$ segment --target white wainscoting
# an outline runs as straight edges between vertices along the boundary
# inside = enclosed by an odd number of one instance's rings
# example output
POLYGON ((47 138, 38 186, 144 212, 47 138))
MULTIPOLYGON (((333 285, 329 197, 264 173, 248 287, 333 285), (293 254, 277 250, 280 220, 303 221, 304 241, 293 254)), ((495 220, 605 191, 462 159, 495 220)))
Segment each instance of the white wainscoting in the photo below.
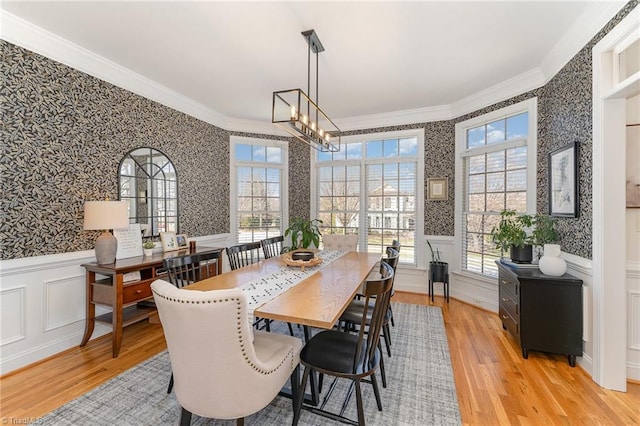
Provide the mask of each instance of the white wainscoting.
POLYGON ((640 381, 640 262, 627 262, 627 289, 628 335, 627 362, 627 378, 640 381))
MULTIPOLYGON (((81 264, 96 261, 93 250, 0 261, 0 374, 4 374, 53 355, 78 345, 84 333, 86 313, 85 301, 86 296, 85 271, 81 264)), ((221 234, 194 238, 199 246, 224 247, 231 244, 229 234, 221 234)), ((108 324, 96 323, 92 339, 111 332, 111 328, 108 324)), ((229 270, 227 256, 223 255, 223 270, 229 270)), ((97 306, 97 315, 110 311, 105 307, 97 306)))

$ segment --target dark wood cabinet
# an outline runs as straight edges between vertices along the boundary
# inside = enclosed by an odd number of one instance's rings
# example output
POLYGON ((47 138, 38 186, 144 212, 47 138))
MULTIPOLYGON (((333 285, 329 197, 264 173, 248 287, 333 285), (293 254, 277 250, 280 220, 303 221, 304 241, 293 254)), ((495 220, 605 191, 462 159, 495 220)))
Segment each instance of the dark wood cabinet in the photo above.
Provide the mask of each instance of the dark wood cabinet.
POLYGON ((526 360, 529 351, 538 351, 566 355, 571 366, 575 366, 576 356, 582 356, 583 309, 582 302, 582 281, 568 274, 558 277, 549 276, 542 273, 536 268, 519 268, 497 261, 499 272, 499 315, 504 329, 509 331, 520 345, 523 356, 526 360))
MULTIPOLYGON (((153 281, 160 278, 166 278, 166 272, 163 268, 163 262, 165 258, 190 254, 189 250, 180 250, 146 256, 134 257, 116 260, 114 264, 100 265, 94 262, 81 265, 86 271, 86 319, 85 332, 80 346, 86 345, 93 333, 96 321, 110 323, 112 327, 112 354, 114 358, 118 356, 122 340, 123 327, 146 319, 156 315, 157 311, 153 303, 148 303, 152 297, 150 286, 153 281), (111 307, 112 311, 102 315, 96 316, 96 305, 111 307)), ((221 257, 216 263, 208 265, 211 275, 216 275, 222 270, 221 257)), ((222 248, 200 247, 195 252, 201 253, 212 251, 222 251, 222 248)))

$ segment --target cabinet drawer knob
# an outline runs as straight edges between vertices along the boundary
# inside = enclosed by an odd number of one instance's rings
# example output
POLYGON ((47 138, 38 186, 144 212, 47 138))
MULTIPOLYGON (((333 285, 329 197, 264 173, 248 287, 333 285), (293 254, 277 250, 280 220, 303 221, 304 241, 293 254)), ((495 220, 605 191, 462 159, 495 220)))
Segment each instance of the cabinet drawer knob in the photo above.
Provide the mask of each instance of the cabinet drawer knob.
POLYGON ((142 290, 136 290, 136 294, 138 294, 142 293, 142 290))
POLYGON ((509 301, 509 299, 507 298, 502 298, 502 301, 507 302, 505 301, 509 301))
POLYGON ((504 319, 508 319, 508 316, 503 314, 502 317, 504 319))

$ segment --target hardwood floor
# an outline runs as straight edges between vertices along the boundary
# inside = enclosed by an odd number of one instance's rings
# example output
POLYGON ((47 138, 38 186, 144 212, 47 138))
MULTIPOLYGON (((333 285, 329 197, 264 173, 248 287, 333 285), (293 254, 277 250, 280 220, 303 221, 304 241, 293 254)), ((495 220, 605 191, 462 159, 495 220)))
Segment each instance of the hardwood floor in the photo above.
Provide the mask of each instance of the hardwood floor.
MULTIPOLYGON (((636 425, 640 423, 640 384, 629 384, 627 394, 601 389, 580 367, 570 368, 565 357, 531 352, 528 360, 522 359, 520 349, 512 338, 503 330, 497 315, 452 299, 448 305, 442 298, 437 298, 434 304, 443 308, 461 415, 464 424, 473 425, 517 424, 528 425, 576 424, 593 425, 636 425)), ((43 361, 4 376, 0 378, 0 420, 4 424, 20 423, 23 418, 36 419, 166 348, 161 327, 157 324, 142 322, 125 328, 122 347, 118 358, 112 359, 110 335, 91 341, 85 348, 74 348, 43 361)), ((430 304, 427 296, 396 291, 393 301, 420 304, 430 304)))

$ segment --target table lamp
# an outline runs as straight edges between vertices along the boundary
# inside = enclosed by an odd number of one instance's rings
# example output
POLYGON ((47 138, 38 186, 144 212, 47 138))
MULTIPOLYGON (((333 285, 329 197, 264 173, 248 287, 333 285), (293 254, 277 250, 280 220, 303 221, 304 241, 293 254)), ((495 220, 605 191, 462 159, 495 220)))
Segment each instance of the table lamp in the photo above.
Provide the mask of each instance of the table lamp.
POLYGON ((95 251, 96 259, 98 264, 110 264, 115 262, 117 247, 117 239, 108 231, 114 229, 125 228, 129 226, 128 203, 125 201, 86 201, 84 207, 84 230, 102 230, 104 231, 98 238, 95 243, 95 251))

